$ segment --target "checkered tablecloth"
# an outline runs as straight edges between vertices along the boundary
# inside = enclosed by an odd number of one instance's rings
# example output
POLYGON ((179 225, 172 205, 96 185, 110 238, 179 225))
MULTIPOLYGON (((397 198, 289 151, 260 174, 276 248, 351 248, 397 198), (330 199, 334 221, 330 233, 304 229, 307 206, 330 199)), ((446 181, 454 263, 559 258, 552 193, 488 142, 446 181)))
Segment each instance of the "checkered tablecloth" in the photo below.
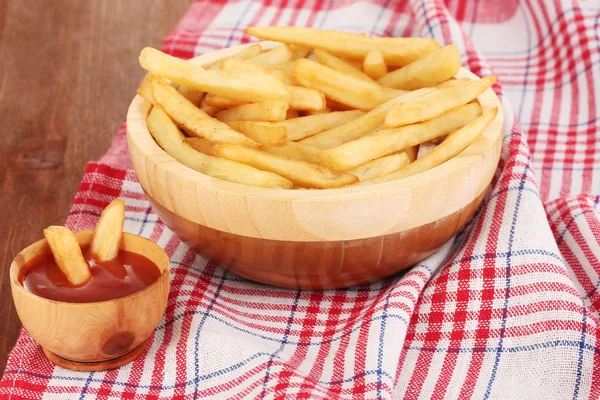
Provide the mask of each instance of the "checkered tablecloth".
POLYGON ((104 206, 117 196, 127 201, 126 230, 152 239, 165 248, 171 257, 172 287, 166 312, 145 353, 131 364, 108 372, 78 373, 52 366, 26 331, 21 334, 0 384, 0 397, 59 399, 209 398, 426 399, 584 399, 600 397, 600 127, 600 2, 596 0, 407 0, 259 0, 225 1, 197 1, 164 43, 164 51, 185 58, 249 40, 242 28, 256 24, 310 26, 390 36, 432 36, 442 43, 456 43, 462 51, 464 66, 479 75, 497 74, 506 118, 502 157, 490 191, 469 225, 432 256, 405 273, 376 283, 342 290, 302 291, 270 288, 235 276, 189 250, 156 218, 130 167, 123 128, 104 159, 88 164, 66 225, 73 229, 90 229, 104 206))

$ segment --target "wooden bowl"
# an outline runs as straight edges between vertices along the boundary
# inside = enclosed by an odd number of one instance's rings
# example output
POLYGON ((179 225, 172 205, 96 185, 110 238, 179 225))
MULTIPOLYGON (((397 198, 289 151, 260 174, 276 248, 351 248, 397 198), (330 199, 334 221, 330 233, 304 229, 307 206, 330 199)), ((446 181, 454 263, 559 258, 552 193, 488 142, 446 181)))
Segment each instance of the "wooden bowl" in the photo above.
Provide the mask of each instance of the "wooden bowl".
MULTIPOLYGON (((115 368, 133 360, 143 351, 145 342, 159 323, 165 309, 169 290, 169 260, 164 250, 150 240, 132 234, 124 233, 121 248, 144 256, 155 263, 162 272, 158 280, 148 287, 128 296, 112 300, 90 303, 72 303, 49 300, 35 295, 25 290, 19 279, 19 273, 24 264, 36 256, 50 251, 47 241, 43 239, 31 245, 18 254, 10 268, 10 279, 13 298, 16 309, 23 326, 36 341, 42 346, 44 353, 51 362, 66 368, 83 371, 96 371, 115 368)), ((94 231, 82 231, 75 234, 81 246, 91 244, 94 231)))
MULTIPOLYGON (((494 107, 499 107, 498 115, 477 140, 456 157, 431 170, 405 179, 368 186, 326 190, 281 190, 253 187, 216 179, 193 170, 177 162, 157 145, 147 129, 145 120, 152 106, 137 95, 133 100, 127 114, 127 135, 130 154, 135 171, 148 199, 163 222, 183 240, 198 251, 239 275, 264 283, 293 288, 333 288, 360 284, 384 278, 407 268, 424 259, 454 235, 473 215, 493 177, 501 153, 503 114, 499 99, 490 88, 478 98, 484 112, 494 107)), ((244 45, 196 57, 192 62, 202 65, 237 53, 244 45)), ((478 78, 464 68, 455 77, 478 78)), ((270 47, 276 44, 264 43, 262 47, 270 47)))

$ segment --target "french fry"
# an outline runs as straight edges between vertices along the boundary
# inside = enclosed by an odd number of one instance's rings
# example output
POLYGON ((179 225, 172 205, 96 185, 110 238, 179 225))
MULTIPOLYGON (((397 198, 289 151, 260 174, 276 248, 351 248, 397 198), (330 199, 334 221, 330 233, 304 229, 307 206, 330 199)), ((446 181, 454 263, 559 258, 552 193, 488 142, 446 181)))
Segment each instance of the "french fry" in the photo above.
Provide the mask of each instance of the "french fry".
POLYGON ((298 86, 289 86, 287 88, 290 94, 288 101, 290 108, 296 110, 312 110, 316 111, 324 109, 326 106, 326 100, 324 94, 317 90, 298 86))
POLYGON ((377 107, 365 114, 355 119, 344 124, 322 132, 306 139, 302 140, 302 143, 323 149, 330 149, 339 146, 344 143, 354 140, 361 137, 377 128, 384 122, 385 116, 392 105, 404 101, 410 101, 426 94, 433 92, 435 89, 431 88, 427 88, 408 93, 402 96, 392 100, 377 107))
POLYGON ((137 94, 141 96, 144 100, 153 105, 156 104, 152 95, 152 91, 151 82, 153 78, 153 74, 147 73, 144 78, 137 90, 137 94))
POLYGON ((59 268, 65 275, 70 283, 74 285, 81 285, 88 281, 91 277, 90 269, 84 258, 79 244, 73 233, 65 227, 61 226, 50 226, 43 231, 45 237, 48 243, 56 263, 59 268))
POLYGON ((96 226, 94 236, 90 248, 91 254, 99 261, 107 261, 115 259, 118 255, 123 231, 125 214, 125 206, 122 199, 115 199, 104 209, 96 226))
POLYGON ((245 48, 240 51, 233 56, 224 58, 213 62, 203 66, 205 69, 214 70, 218 70, 222 62, 229 59, 234 59, 242 61, 250 59, 262 53, 262 48, 260 44, 256 43, 245 48))
POLYGON ((289 45, 292 52, 292 55, 291 60, 293 61, 302 58, 306 57, 311 50, 311 48, 304 46, 299 45, 295 45, 291 44, 293 45, 289 45))
POLYGON ((315 49, 313 52, 320 63, 329 67, 367 82, 374 83, 376 82, 361 70, 353 65, 349 62, 320 49, 315 49))
POLYGON ((207 94, 203 99, 200 104, 199 109, 209 116, 214 117, 215 116, 217 112, 221 111, 223 108, 216 107, 208 105, 206 102, 208 99, 210 94, 207 94))
MULTIPOLYGON (((287 113, 286 114, 286 120, 292 119, 300 117, 300 114, 298 110, 288 109, 287 113)), ((317 110, 316 112, 318 112, 317 110)))
POLYGON ((204 138, 192 137, 194 138, 185 138, 185 142, 191 147, 195 150, 207 155, 212 155, 212 147, 216 144, 204 138))
POLYGON ((398 170, 411 162, 407 154, 405 153, 398 153, 379 158, 368 162, 348 171, 350 173, 358 177, 360 181, 376 178, 398 170))
POLYGON ((419 146, 417 145, 406 148, 400 152, 403 153, 405 153, 407 156, 410 162, 411 162, 415 161, 417 157, 418 151, 419 146))
POLYGON ((231 121, 227 124, 234 129, 243 133, 252 139, 261 144, 269 146, 280 146, 285 144, 287 140, 287 129, 283 126, 276 125, 268 122, 244 121, 231 121))
POLYGON ((383 53, 380 51, 372 51, 367 54, 363 62, 363 69, 368 76, 373 79, 378 79, 387 74, 387 66, 383 57, 383 53))
POLYGON ((191 89, 183 85, 179 85, 177 89, 178 92, 189 101, 196 106, 199 106, 205 95, 205 93, 204 92, 193 89, 191 89))
POLYGON ((460 71, 461 63, 460 53, 456 45, 449 45, 441 49, 434 51, 425 57, 399 69, 382 76, 378 79, 378 83, 384 86, 398 89, 411 90, 427 87, 431 87, 452 77, 460 71))
POLYGON ((251 62, 261 66, 271 66, 281 64, 292 60, 293 54, 291 47, 286 44, 281 45, 265 51, 262 53, 250 59, 251 62))
POLYGON ((429 141, 466 125, 481 115, 481 109, 478 103, 470 103, 452 110, 438 117, 419 124, 410 125, 399 128, 384 130, 375 135, 363 137, 353 141, 345 143, 338 147, 324 151, 319 156, 324 166, 340 171, 346 171, 377 158, 429 141))
POLYGON ((232 129, 228 126, 212 118, 195 106, 182 96, 179 92, 169 85, 161 78, 155 77, 152 82, 152 86, 153 96, 156 102, 164 109, 167 114, 188 132, 190 132, 200 137, 204 137, 214 142, 229 142, 258 148, 259 144, 244 135, 232 129))
POLYGON ((248 104, 248 102, 236 100, 212 94, 208 94, 206 97, 205 104, 210 107, 214 107, 219 109, 219 111, 225 108, 233 107, 244 104, 248 104))
POLYGON ((255 26, 245 29, 248 34, 262 39, 300 45, 316 49, 322 49, 340 57, 353 59, 364 58, 369 51, 377 50, 381 51, 387 64, 403 66, 422 58, 441 46, 432 39, 420 38, 379 38, 364 36, 342 32, 310 28, 263 26, 255 26))
MULTIPOLYGON (((286 140, 293 141, 299 140, 362 116, 365 113, 357 109, 352 111, 335 112, 295 118, 279 122, 268 122, 248 121, 241 125, 239 121, 229 122, 230 126, 246 134, 253 139, 258 131, 260 136, 279 137, 286 131, 286 140)), ((263 144, 276 145, 273 143, 265 143, 263 144)))
POLYGON ((284 158, 262 151, 241 146, 226 144, 218 144, 213 147, 213 153, 220 157, 250 165, 260 169, 273 172, 289 179, 293 182, 303 187, 332 188, 343 186, 356 182, 359 179, 353 175, 332 171, 321 166, 284 158))
POLYGON ((351 111, 344 111, 327 113, 301 117, 284 121, 277 124, 286 127, 288 140, 295 141, 303 139, 321 132, 346 123, 364 115, 364 112, 359 110, 353 110, 351 111))
POLYGON ((386 114, 385 121, 386 126, 391 127, 396 127, 428 120, 444 113, 452 109, 467 103, 474 99, 490 87, 497 80, 493 76, 454 85, 441 89, 437 89, 433 92, 408 102, 393 105, 386 114))
POLYGON ((320 162, 318 156, 320 149, 309 146, 296 142, 288 142, 281 146, 264 146, 260 149, 264 151, 281 157, 313 164, 319 164, 320 162))
POLYGON ((293 73, 270 68, 266 68, 248 61, 244 61, 232 58, 223 61, 220 66, 221 70, 235 72, 253 74, 265 74, 277 79, 286 85, 290 86, 299 84, 298 83, 293 73))
POLYGON ((435 88, 440 89, 449 87, 462 83, 468 82, 472 79, 464 77, 466 78, 462 78, 456 79, 452 78, 435 85, 435 88))
POLYGON ((274 70, 286 72, 290 74, 294 74, 294 73, 296 62, 294 59, 293 61, 289 61, 281 64, 271 65, 273 66, 268 66, 269 68, 274 70))
POLYGON ((305 116, 322 114, 329 113, 333 112, 331 111, 333 110, 328 107, 323 108, 325 109, 319 110, 308 110, 304 111, 305 116))
POLYGON ((289 105, 286 101, 265 101, 267 102, 243 104, 218 112, 215 117, 222 122, 235 121, 283 121, 286 119, 286 115, 289 105))
POLYGON ((281 99, 287 98, 289 94, 281 82, 273 78, 262 75, 258 76, 217 70, 207 70, 186 61, 168 55, 152 48, 144 48, 140 54, 140 63, 142 67, 156 75, 163 77, 192 89, 220 95, 238 100, 250 101, 254 102, 281 99))
POLYGON ((495 108, 488 111, 478 118, 449 136, 448 138, 425 155, 401 169, 395 172, 372 179, 360 182, 359 185, 375 184, 404 178, 424 172, 442 164, 457 155, 472 143, 493 120, 497 116, 498 109, 495 108))
POLYGON ((304 86, 316 89, 322 92, 328 97, 341 103, 359 109, 370 110, 385 102, 397 97, 407 92, 387 89, 375 83, 370 83, 333 69, 318 63, 305 59, 296 60, 295 75, 298 82, 304 86))
POLYGON ((212 177, 228 181, 254 186, 273 188, 282 188, 287 189, 293 186, 291 181, 274 173, 260 170, 244 164, 221 158, 211 156, 195 150, 186 143, 183 135, 160 106, 154 106, 147 119, 147 125, 150 132, 156 141, 164 150, 168 154, 180 163, 190 168, 212 177))

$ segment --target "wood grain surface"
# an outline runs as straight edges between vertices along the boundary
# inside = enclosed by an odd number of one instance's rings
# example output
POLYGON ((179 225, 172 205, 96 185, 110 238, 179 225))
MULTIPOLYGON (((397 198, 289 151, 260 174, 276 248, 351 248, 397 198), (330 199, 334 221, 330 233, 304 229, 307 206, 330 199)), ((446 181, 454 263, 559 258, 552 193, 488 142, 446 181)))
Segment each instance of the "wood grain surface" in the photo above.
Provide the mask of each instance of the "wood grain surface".
POLYGON ((35 0, 2 0, 0 4, 0 119, 3 123, 0 138, 0 318, 0 372, 4 371, 7 355, 17 339, 20 324, 12 302, 9 281, 9 267, 16 254, 25 247, 42 238, 42 229, 48 225, 64 223, 87 161, 99 159, 106 150, 124 118, 129 104, 144 73, 137 61, 139 50, 145 46, 160 47, 162 40, 184 14, 192 0, 55 0, 50 2, 35 0))

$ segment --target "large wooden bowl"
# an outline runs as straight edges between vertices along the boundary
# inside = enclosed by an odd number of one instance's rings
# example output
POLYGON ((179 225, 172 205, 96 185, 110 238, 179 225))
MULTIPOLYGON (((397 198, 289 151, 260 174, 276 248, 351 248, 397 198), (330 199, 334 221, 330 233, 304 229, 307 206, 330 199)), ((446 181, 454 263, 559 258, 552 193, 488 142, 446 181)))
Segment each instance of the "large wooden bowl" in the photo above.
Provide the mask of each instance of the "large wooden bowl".
MULTIPOLYGON (((142 352, 146 340, 156 328, 165 310, 169 289, 169 260, 164 250, 150 240, 132 234, 124 233, 121 249, 143 255, 155 263, 162 272, 157 281, 145 289, 130 295, 112 300, 90 303, 72 303, 49 300, 26 291, 19 279, 21 268, 30 260, 39 255, 50 251, 46 239, 41 240, 31 245, 18 254, 10 268, 10 280, 13 298, 16 309, 23 326, 42 347, 49 360, 58 365, 71 369, 86 371, 94 371, 114 368, 130 361, 142 352)), ((74 234, 82 246, 89 245, 93 237, 93 231, 82 231, 74 234)))
MULTIPOLYGON (((494 107, 500 108, 497 117, 476 141, 455 158, 431 170, 402 180, 367 186, 328 190, 279 190, 253 187, 216 179, 193 170, 177 162, 157 145, 147 129, 145 120, 152 106, 137 95, 132 102, 127 113, 127 128, 129 151, 135 171, 148 199, 163 222, 184 241, 201 253, 237 274, 263 283, 294 288, 321 288, 344 287, 381 279, 405 269, 424 259, 454 235, 474 213, 494 175, 501 151, 503 115, 499 100, 490 88, 478 98, 484 112, 494 107)), ((196 57, 192 62, 202 65, 236 53, 244 46, 239 46, 196 57)), ((478 78, 473 74, 462 68, 457 77, 478 78)))

